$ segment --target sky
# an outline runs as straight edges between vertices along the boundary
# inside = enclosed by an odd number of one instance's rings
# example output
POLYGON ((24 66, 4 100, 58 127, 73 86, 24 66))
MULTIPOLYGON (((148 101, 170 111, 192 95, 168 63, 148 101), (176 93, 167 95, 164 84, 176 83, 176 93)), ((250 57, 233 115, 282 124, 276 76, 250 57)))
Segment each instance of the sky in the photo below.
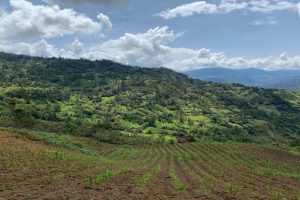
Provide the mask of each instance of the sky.
POLYGON ((100 59, 109 59, 126 64, 148 67, 166 67, 178 71, 184 71, 212 67, 224 67, 233 69, 248 68, 259 68, 267 70, 290 69, 300 69, 300 0, 214 0, 204 1, 182 0, 46 0, 0 0, 0 51, 36 56, 49 57, 84 58, 93 60, 100 59))

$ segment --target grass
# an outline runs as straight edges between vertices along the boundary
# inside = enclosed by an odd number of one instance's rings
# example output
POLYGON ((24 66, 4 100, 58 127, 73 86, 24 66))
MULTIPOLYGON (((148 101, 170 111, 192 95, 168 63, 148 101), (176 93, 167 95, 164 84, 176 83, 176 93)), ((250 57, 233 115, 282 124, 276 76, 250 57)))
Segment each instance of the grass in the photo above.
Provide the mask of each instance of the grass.
POLYGON ((189 116, 188 118, 192 120, 192 121, 201 122, 206 123, 204 124, 210 123, 210 119, 207 117, 202 115, 199 115, 195 116, 189 116))
POLYGON ((132 122, 121 119, 118 120, 118 121, 121 125, 122 126, 128 129, 134 129, 141 128, 141 126, 140 125, 136 123, 132 123, 132 122))
POLYGON ((275 171, 274 169, 262 167, 259 167, 253 170, 256 172, 256 173, 264 175, 271 178, 276 177, 284 177, 297 180, 300 181, 300 173, 296 173, 282 172, 275 171))
POLYGON ((111 102, 115 100, 115 96, 112 96, 108 97, 102 97, 102 101, 103 103, 107 103, 111 102))

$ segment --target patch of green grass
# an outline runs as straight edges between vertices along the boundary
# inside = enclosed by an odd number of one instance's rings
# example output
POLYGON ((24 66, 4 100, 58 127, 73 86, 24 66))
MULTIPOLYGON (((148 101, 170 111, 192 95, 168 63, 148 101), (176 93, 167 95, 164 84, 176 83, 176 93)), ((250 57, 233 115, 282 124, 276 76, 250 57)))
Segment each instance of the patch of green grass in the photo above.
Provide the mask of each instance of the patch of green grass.
POLYGON ((66 116, 71 117, 76 115, 76 111, 75 113, 76 108, 72 107, 74 106, 62 104, 60 106, 61 111, 60 112, 64 114, 66 116))
POLYGON ((137 129, 141 127, 139 124, 128 121, 126 120, 120 119, 117 121, 121 124, 120 125, 128 129, 137 129))
POLYGON ((172 130, 159 128, 153 127, 146 127, 142 132, 145 134, 151 133, 151 135, 159 134, 159 135, 163 133, 168 133, 166 134, 170 135, 176 132, 177 131, 172 130))
POLYGON ((164 123, 157 121, 155 124, 157 128, 162 129, 176 129, 177 127, 175 123, 164 123))
POLYGON ((199 116, 189 116, 187 117, 193 121, 202 122, 208 124, 206 123, 210 123, 210 119, 208 117, 201 115, 197 115, 199 116))
POLYGON ((107 103, 111 102, 115 100, 115 96, 112 96, 108 97, 102 97, 102 101, 103 103, 107 103))
POLYGON ((273 171, 275 170, 263 167, 257 167, 259 168, 255 168, 254 171, 255 172, 259 174, 265 175, 270 178, 278 176, 294 179, 296 180, 300 180, 300 174, 295 173, 281 172, 273 171))

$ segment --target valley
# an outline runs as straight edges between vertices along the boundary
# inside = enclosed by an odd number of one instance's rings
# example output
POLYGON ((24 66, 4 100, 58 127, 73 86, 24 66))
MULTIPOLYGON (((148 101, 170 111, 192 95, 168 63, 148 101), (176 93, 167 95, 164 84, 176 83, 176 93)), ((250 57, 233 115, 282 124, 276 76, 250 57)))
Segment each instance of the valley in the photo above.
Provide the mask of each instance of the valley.
POLYGON ((300 97, 299 92, 251 87, 236 84, 214 83, 191 79, 184 75, 165 68, 144 68, 129 66, 105 60, 97 61, 31 57, 0 53, 0 189, 0 200, 13 199, 179 199, 256 199, 269 200, 280 199, 298 200, 300 192, 300 139, 300 97), (193 143, 178 143, 178 136, 187 136, 193 138, 193 143))
POLYGON ((155 0, 0 0, 0 200, 300 200, 300 75, 299 32, 300 0, 155 0))

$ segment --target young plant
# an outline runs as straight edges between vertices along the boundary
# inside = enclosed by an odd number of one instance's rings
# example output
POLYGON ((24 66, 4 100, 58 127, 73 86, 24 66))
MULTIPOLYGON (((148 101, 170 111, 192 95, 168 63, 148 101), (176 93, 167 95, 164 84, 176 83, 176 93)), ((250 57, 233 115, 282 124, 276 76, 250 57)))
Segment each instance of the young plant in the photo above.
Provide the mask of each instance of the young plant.
POLYGON ((170 176, 173 180, 175 184, 176 189, 181 192, 185 191, 186 189, 186 185, 183 184, 180 180, 176 174, 174 166, 174 157, 172 156, 170 163, 170 176))
POLYGON ((161 171, 161 168, 162 167, 158 166, 156 167, 150 172, 146 174, 145 175, 140 177, 137 184, 138 184, 139 187, 143 188, 147 183, 148 182, 161 171))
POLYGON ((98 184, 100 184, 106 181, 110 180, 119 175, 119 174, 124 172, 125 170, 116 171, 112 170, 105 170, 103 173, 97 176, 96 177, 95 183, 98 184))
POLYGON ((94 181, 94 177, 90 175, 87 177, 87 179, 88 187, 91 188, 92 188, 94 181))
POLYGON ((230 182, 226 183, 224 185, 225 190, 230 193, 232 193, 234 189, 234 184, 230 182))
POLYGON ((49 183, 52 183, 54 178, 54 175, 52 171, 49 171, 48 174, 48 179, 49 183))

